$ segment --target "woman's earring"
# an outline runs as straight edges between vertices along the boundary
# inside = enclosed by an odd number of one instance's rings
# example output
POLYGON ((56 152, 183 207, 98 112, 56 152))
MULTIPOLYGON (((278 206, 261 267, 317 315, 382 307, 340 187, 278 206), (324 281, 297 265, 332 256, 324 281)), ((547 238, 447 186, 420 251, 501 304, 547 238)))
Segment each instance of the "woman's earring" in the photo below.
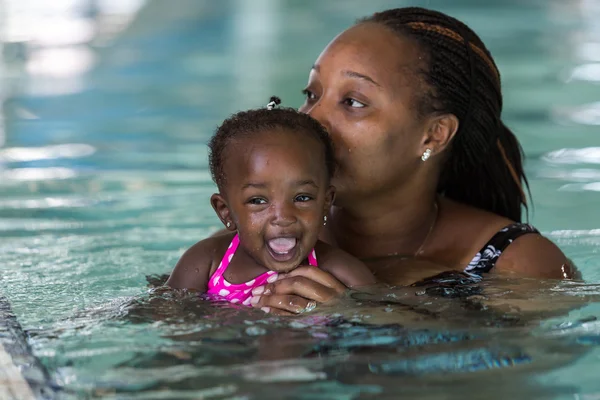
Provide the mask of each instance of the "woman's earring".
POLYGON ((231 222, 229 221, 226 222, 226 227, 229 228, 231 227, 231 222))
POLYGON ((423 153, 421 157, 422 161, 426 161, 431 156, 432 152, 432 150, 428 148, 423 153))
POLYGON ((324 222, 323 223, 324 227, 327 223, 327 216, 324 216, 323 219, 324 222))

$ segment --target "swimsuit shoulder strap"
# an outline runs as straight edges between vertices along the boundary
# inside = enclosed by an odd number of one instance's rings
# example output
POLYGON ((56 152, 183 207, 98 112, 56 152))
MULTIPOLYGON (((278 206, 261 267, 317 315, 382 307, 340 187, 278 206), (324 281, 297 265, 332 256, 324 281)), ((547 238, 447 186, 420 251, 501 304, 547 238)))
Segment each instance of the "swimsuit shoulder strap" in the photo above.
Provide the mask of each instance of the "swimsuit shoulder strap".
POLYGON ((233 238, 224 255, 217 269, 211 277, 209 281, 209 286, 213 286, 216 285, 225 272, 229 265, 239 245, 239 237, 237 233, 233 238))
POLYGON ((529 224, 519 223, 513 223, 503 228, 494 235, 482 248, 475 256, 465 269, 465 271, 479 274, 490 271, 495 265, 502 252, 516 239, 526 234, 540 234, 538 230, 529 224))
POLYGON ((310 251, 307 257, 309 262, 309 265, 317 267, 318 265, 316 256, 316 252, 314 248, 313 248, 311 252, 310 251))

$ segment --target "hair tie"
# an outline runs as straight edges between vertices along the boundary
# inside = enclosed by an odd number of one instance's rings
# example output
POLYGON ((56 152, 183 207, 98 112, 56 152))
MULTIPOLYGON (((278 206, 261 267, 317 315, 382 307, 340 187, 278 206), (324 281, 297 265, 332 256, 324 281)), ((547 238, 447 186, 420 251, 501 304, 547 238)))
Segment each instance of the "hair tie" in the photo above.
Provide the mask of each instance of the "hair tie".
POLYGON ((275 108, 280 104, 281 104, 281 100, 279 97, 273 96, 270 98, 270 102, 266 105, 267 110, 271 110, 275 108))

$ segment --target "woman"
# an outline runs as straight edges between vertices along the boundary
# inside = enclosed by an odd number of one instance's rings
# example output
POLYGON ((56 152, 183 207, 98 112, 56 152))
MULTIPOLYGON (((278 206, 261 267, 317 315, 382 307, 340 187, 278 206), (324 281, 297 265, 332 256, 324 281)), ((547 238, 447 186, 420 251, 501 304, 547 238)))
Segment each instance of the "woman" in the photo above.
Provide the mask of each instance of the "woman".
MULTIPOLYGON (((475 272, 513 273, 519 276, 563 279, 576 274, 565 255, 532 227, 521 223, 521 206, 526 208, 525 183, 520 145, 514 135, 501 121, 502 101, 499 72, 490 54, 478 36, 462 23, 439 12, 418 8, 399 8, 378 13, 361 21, 335 38, 320 55, 310 72, 305 104, 300 109, 324 124, 334 141, 339 169, 333 182, 337 189, 337 196, 322 239, 364 260, 381 282, 397 285, 406 284, 444 271, 457 270, 475 272)), ((286 277, 255 291, 254 307, 267 307, 277 313, 300 312, 343 292, 344 287, 327 273, 314 268, 300 267, 286 277)), ((193 248, 179 261, 193 266, 193 248)))

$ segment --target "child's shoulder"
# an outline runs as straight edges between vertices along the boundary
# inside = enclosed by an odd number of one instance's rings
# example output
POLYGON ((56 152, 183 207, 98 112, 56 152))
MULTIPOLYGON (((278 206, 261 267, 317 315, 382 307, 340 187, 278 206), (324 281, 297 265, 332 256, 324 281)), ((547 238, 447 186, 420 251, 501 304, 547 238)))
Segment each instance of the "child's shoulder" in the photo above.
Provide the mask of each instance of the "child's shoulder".
POLYGON ((362 261, 341 249, 330 245, 319 240, 315 246, 315 250, 319 267, 333 275, 348 287, 362 286, 376 283, 376 279, 368 268, 362 261))
POLYGON ((201 290, 205 289, 206 282, 214 270, 225 253, 235 234, 236 233, 228 233, 209 237, 198 242, 189 248, 181 257, 177 263, 166 285, 176 288, 193 288, 201 290))
POLYGON ((190 252, 194 255, 206 255, 210 254, 214 258, 216 256, 223 256, 229 245, 232 241, 236 233, 234 232, 228 232, 222 234, 211 236, 200 241, 195 244, 188 249, 186 253, 190 252))
POLYGON ((204 263, 209 259, 213 262, 218 262, 225 253, 236 233, 228 232, 221 235, 211 236, 196 243, 185 252, 181 258, 180 262, 189 263, 194 264, 198 262, 204 263))

